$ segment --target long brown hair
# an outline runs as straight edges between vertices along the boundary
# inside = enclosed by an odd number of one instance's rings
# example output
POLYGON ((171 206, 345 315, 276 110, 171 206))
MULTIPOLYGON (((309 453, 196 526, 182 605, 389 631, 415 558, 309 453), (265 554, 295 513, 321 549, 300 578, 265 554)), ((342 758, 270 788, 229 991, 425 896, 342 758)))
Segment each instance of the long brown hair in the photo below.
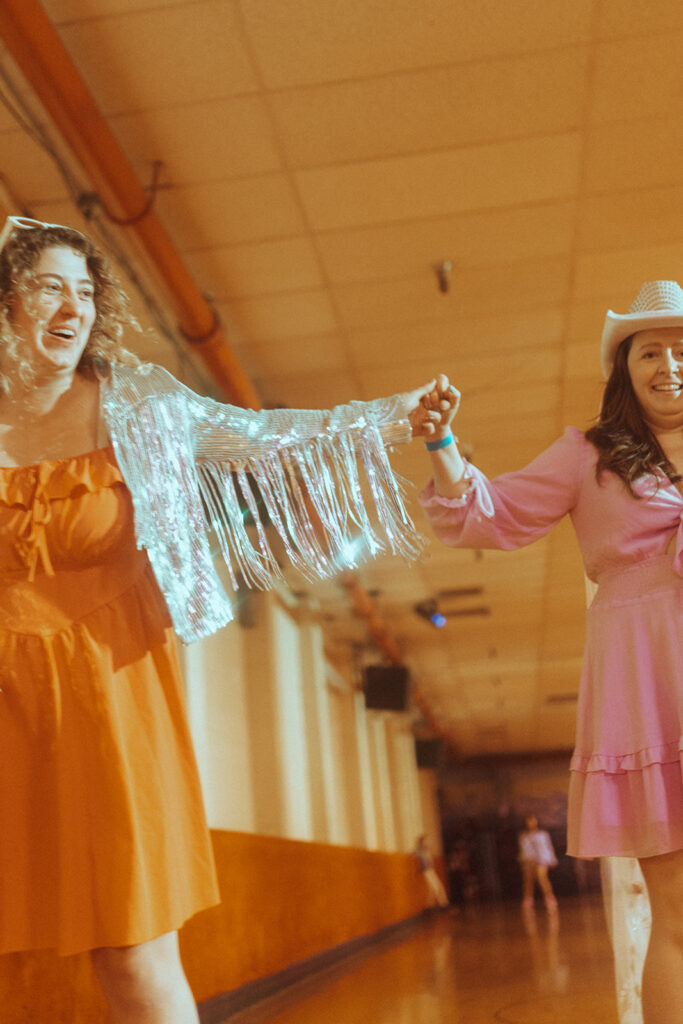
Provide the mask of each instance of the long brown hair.
POLYGON ((87 369, 99 363, 122 363, 135 366, 140 361, 124 347, 123 336, 126 329, 140 330, 137 322, 131 312, 128 299, 115 277, 108 259, 88 237, 67 226, 48 226, 44 227, 18 229, 9 239, 0 253, 0 393, 8 391, 12 378, 17 377, 25 383, 31 383, 31 364, 22 356, 21 341, 12 329, 11 314, 12 306, 17 297, 28 293, 32 286, 34 269, 44 249, 55 246, 70 248, 83 256, 94 283, 96 317, 81 359, 79 369, 87 369))
POLYGON ((633 340, 632 335, 620 343, 616 351, 612 371, 605 386, 601 411, 594 426, 587 431, 585 436, 597 449, 599 454, 596 469, 598 480, 605 469, 621 477, 632 495, 637 496, 632 484, 643 475, 655 475, 662 471, 674 483, 683 479, 665 455, 656 437, 645 421, 633 388, 628 368, 628 358, 633 340))

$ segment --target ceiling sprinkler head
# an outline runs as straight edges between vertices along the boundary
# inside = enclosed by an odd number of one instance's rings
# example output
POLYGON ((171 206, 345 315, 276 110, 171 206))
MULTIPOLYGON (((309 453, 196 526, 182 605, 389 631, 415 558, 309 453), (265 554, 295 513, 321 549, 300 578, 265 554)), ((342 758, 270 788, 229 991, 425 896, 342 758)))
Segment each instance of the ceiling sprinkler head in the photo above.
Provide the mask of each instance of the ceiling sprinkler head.
POLYGON ((448 293, 450 286, 450 280, 453 267, 452 261, 446 260, 434 265, 434 269, 437 276, 439 290, 444 294, 448 293))

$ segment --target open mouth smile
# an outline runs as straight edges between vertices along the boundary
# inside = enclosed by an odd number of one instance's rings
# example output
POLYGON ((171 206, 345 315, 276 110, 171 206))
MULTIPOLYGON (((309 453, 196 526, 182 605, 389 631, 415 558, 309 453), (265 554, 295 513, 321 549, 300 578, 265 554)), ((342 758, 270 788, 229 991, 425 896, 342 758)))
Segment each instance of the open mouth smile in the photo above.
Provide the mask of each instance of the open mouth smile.
POLYGON ((53 328, 44 332, 50 337, 55 338, 61 341, 72 341, 76 336, 76 331, 70 328, 53 328))

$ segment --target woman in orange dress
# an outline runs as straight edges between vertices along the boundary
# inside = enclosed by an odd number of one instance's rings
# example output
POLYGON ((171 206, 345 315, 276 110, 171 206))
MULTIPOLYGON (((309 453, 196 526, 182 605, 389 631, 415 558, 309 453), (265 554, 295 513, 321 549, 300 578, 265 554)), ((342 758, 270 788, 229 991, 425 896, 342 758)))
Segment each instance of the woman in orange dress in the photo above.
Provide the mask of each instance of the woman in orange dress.
MULTIPOLYGON (((160 459, 154 417, 187 422, 191 413, 204 424, 197 443, 213 454, 228 437, 242 458, 228 467, 239 475, 266 426, 288 460, 324 421, 351 481, 342 514, 347 519, 356 478, 348 465, 350 433, 361 431, 366 445, 369 423, 379 440, 408 440, 412 415, 418 432, 430 431, 418 403, 424 387, 391 404, 355 403, 351 413, 248 413, 195 397, 162 371, 143 368, 121 345, 122 330, 131 324, 126 303, 101 254, 88 239, 69 228, 13 220, 0 240, 0 717, 0 953, 49 947, 64 955, 89 950, 116 1024, 197 1024, 197 1011, 178 956, 177 928, 191 915, 219 901, 210 842, 183 704, 175 647, 175 631, 188 640, 213 630, 230 616, 196 542, 195 475, 175 452, 160 459), (172 537, 155 542, 148 523, 158 521, 161 536, 169 510, 145 505, 146 495, 136 479, 132 449, 142 460, 146 430, 154 467, 178 464, 172 537), (197 579, 179 591, 166 581, 184 564, 178 533, 188 501, 189 562, 197 579), (161 381, 164 395, 142 401, 115 419, 141 381, 161 381)), ((200 468, 214 528, 229 545, 217 494, 220 465, 215 460, 200 468)), ((243 535, 230 541, 242 568, 270 565, 266 548, 245 555, 243 535)), ((292 554, 305 560, 296 536, 300 521, 288 506, 281 525, 292 554)), ((335 533, 328 492, 315 507, 335 533)), ((272 518, 290 499, 274 497, 274 483, 268 494, 272 518)), ((389 507, 396 497, 386 473, 382 491, 389 507)), ((319 458, 318 441, 309 440, 305 459, 319 458)), ((226 508, 235 499, 226 481, 226 508)), ((271 451, 267 471, 275 480, 271 451)))

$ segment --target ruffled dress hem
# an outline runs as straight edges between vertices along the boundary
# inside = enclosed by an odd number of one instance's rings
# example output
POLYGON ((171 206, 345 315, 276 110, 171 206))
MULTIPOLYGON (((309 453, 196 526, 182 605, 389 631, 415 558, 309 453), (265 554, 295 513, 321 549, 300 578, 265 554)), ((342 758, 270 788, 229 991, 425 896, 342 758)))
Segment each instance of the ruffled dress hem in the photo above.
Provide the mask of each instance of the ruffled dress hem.
POLYGON ((571 857, 588 858, 607 856, 645 858, 673 852, 683 848, 683 820, 679 809, 683 806, 683 737, 677 741, 619 757, 594 754, 589 757, 575 754, 571 763, 567 852, 571 857))

